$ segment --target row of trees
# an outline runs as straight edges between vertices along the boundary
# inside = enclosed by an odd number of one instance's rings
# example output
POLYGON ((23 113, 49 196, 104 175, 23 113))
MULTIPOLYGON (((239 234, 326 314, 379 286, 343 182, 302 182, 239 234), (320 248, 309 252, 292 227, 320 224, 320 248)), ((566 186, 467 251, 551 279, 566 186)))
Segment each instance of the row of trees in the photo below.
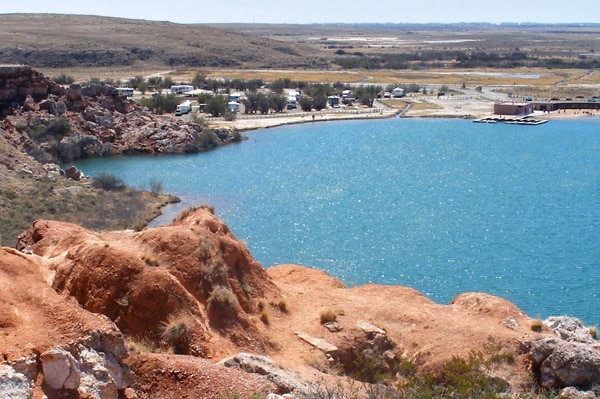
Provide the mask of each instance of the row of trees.
POLYGON ((390 54, 384 53, 372 56, 367 56, 361 52, 348 53, 343 50, 337 50, 335 54, 339 56, 333 62, 346 69, 411 69, 425 67, 441 67, 450 64, 454 67, 464 68, 485 67, 506 67, 511 68, 528 66, 535 67, 552 67, 588 69, 598 68, 600 61, 595 57, 590 59, 585 56, 580 56, 576 59, 548 58, 541 58, 529 55, 521 50, 503 54, 494 52, 449 50, 433 51, 425 51, 397 54, 390 54))
MULTIPOLYGON (((246 80, 242 79, 209 79, 201 74, 196 74, 191 82, 175 82, 169 77, 151 77, 146 79, 141 76, 136 76, 124 82, 110 79, 102 80, 91 78, 88 83, 103 84, 132 87, 143 94, 149 90, 157 90, 151 97, 145 97, 138 100, 140 104, 153 110, 159 114, 175 112, 177 105, 183 100, 171 93, 164 94, 162 90, 169 88, 174 84, 189 84, 195 87, 202 88, 213 93, 202 94, 198 96, 198 102, 205 105, 205 112, 215 116, 225 115, 228 111, 228 98, 225 94, 236 91, 244 92, 246 97, 242 101, 246 113, 258 113, 265 114, 271 111, 281 112, 286 108, 288 96, 283 90, 293 88, 303 93, 296 105, 304 111, 321 110, 327 107, 328 96, 336 95, 340 96, 343 90, 352 90, 355 101, 367 106, 372 107, 375 100, 383 91, 383 87, 370 85, 356 87, 340 82, 332 83, 309 83, 301 81, 295 81, 289 78, 281 78, 271 82, 265 82, 261 79, 246 80)), ((71 77, 62 74, 54 78, 58 82, 65 83, 74 81, 71 77)), ((403 86, 406 93, 419 91, 420 87, 414 84, 403 86)), ((390 91, 398 85, 388 85, 385 90, 390 91)))

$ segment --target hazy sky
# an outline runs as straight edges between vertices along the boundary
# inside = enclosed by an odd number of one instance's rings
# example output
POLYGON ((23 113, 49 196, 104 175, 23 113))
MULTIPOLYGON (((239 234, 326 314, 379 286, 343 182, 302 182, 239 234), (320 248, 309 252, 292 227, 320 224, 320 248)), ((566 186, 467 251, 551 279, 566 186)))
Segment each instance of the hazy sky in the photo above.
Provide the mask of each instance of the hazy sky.
POLYGON ((188 23, 212 23, 235 22, 266 23, 315 23, 338 22, 346 23, 367 22, 417 23, 438 22, 537 22, 541 23, 590 22, 600 23, 600 0, 540 0, 536 1, 518 0, 314 0, 187 0, 180 1, 158 0, 60 0, 56 1, 40 0, 16 1, 0 0, 0 13, 40 13, 85 14, 188 23))

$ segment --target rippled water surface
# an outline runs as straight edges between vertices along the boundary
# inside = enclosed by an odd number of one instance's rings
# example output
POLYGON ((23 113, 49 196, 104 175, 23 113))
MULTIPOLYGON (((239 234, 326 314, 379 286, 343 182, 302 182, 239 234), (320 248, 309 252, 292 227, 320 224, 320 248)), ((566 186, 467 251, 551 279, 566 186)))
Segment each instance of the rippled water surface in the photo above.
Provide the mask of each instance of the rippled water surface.
POLYGON ((246 133, 250 140, 198 155, 119 157, 77 163, 86 174, 114 173, 133 186, 143 186, 153 177, 163 181, 166 190, 184 198, 183 206, 195 205, 202 201, 214 204, 217 212, 264 266, 291 262, 323 269, 351 285, 369 282, 410 286, 445 304, 462 291, 482 291, 510 299, 533 318, 565 313, 582 318, 587 324, 600 324, 600 131, 599 120, 553 121, 536 127, 498 124, 478 124, 464 120, 424 119, 394 119, 298 125, 246 133))

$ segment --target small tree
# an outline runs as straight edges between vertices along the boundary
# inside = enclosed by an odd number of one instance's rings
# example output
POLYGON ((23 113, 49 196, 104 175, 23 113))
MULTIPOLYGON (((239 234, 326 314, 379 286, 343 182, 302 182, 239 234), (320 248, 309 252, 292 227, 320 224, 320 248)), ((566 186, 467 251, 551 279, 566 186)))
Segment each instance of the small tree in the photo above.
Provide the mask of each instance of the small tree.
POLYGON ((223 96, 215 96, 207 101, 205 111, 215 117, 222 115, 227 109, 227 99, 223 96))
POLYGON ((149 98, 143 98, 139 100, 140 104, 153 110, 156 114, 171 113, 175 112, 176 108, 179 103, 179 101, 174 94, 170 94, 164 95, 159 92, 149 98))
POLYGON ((166 88, 170 88, 174 83, 172 79, 172 78, 167 76, 163 78, 163 87, 166 88))
POLYGON ((142 81, 137 84, 137 90, 141 92, 143 94, 145 94, 149 87, 148 83, 144 82, 146 81, 142 81))
POLYGON ((327 96, 323 94, 319 94, 313 97, 313 107, 318 111, 319 111, 326 108, 327 104, 327 96))
POLYGON ((264 94, 260 94, 255 92, 248 92, 246 95, 247 99, 243 99, 242 101, 245 107, 245 113, 249 114, 251 113, 255 113, 258 111, 258 107, 259 99, 261 95, 264 96, 264 94))
POLYGON ((277 79, 271 83, 269 87, 272 92, 277 94, 281 94, 286 85, 286 81, 282 79, 277 79))
POLYGON ((312 109, 312 100, 311 98, 306 96, 302 96, 299 100, 299 104, 302 110, 306 112, 310 112, 312 109))
POLYGON ((246 89, 249 91, 254 92, 258 89, 264 85, 264 83, 262 79, 253 79, 247 82, 246 83, 246 89))
POLYGON ((269 111, 271 107, 271 103, 269 99, 266 95, 262 93, 258 93, 258 109, 261 114, 267 114, 269 111))
POLYGON ((155 196, 159 195, 163 190, 163 182, 154 178, 151 178, 149 182, 150 192, 155 196))
POLYGON ((271 106, 272 109, 276 112, 282 112, 285 107, 286 107, 287 103, 287 98, 281 95, 273 94, 271 94, 269 98, 271 106))
POLYGON ((335 89, 329 84, 325 84, 319 83, 320 84, 316 84, 312 85, 309 89, 309 93, 313 98, 317 96, 324 96, 326 97, 335 93, 335 89))
POLYGON ((129 87, 136 89, 138 88, 138 84, 142 83, 140 82, 145 82, 145 80, 143 77, 143 76, 138 75, 133 78, 129 79, 128 83, 129 87))
POLYGON ((196 73, 196 74, 191 83, 194 87, 199 88, 204 85, 206 84, 206 76, 200 73, 196 73))
POLYGON ((360 101, 363 105, 367 105, 368 107, 372 107, 375 99, 377 98, 377 95, 381 89, 381 87, 372 85, 362 86, 357 89, 356 93, 360 101))

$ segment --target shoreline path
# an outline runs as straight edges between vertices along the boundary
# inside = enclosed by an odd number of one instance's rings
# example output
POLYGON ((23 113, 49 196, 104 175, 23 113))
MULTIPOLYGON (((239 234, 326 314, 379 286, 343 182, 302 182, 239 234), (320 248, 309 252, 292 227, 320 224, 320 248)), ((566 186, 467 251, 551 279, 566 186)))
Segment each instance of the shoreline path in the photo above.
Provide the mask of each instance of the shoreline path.
MULTIPOLYGON (((392 107, 383 102, 376 101, 373 108, 345 107, 312 112, 306 112, 296 111, 264 115, 254 114, 250 115, 240 114, 234 121, 226 121, 222 118, 209 119, 211 126, 217 128, 231 128, 243 131, 261 129, 293 124, 355 119, 389 118, 399 116, 405 117, 440 118, 458 118, 473 119, 493 116, 493 109, 494 103, 509 101, 506 94, 490 91, 477 92, 463 89, 460 94, 441 96, 412 95, 398 100, 387 100, 388 103, 398 101, 399 107, 392 107), (401 109, 404 103, 408 104, 407 108, 401 109)), ((564 110, 547 113, 537 112, 533 113, 536 118, 551 119, 558 119, 587 117, 600 115, 599 111, 589 112, 583 112, 576 110, 564 110)))

